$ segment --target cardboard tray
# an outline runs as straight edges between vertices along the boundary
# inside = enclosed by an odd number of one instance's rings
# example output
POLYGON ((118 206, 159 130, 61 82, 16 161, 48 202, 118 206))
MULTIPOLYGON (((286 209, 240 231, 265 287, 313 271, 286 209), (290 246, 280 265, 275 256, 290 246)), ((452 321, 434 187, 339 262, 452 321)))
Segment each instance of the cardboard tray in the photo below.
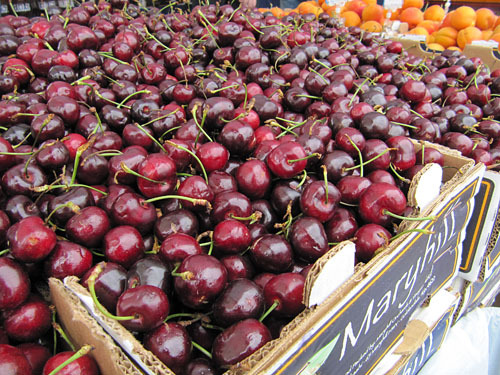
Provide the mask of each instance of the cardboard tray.
POLYGON ((494 171, 486 171, 481 183, 481 187, 475 199, 475 205, 471 221, 467 227, 467 231, 468 235, 465 239, 463 246, 462 262, 461 262, 459 276, 471 282, 477 281, 484 281, 491 275, 492 271, 500 261, 500 246, 498 239, 500 228, 499 206, 500 202, 500 174, 494 171))
POLYGON ((431 299, 429 304, 416 310, 405 329, 403 336, 392 351, 384 357, 371 374, 376 375, 416 375, 430 357, 438 351, 446 337, 453 320, 454 312, 457 307, 459 300, 459 295, 446 290, 441 290, 431 299))
MULTIPOLYGON (((475 43, 466 45, 462 53, 464 55, 468 57, 479 57, 486 66, 492 71, 500 68, 500 53, 497 47, 488 46, 488 43, 484 43, 483 41, 478 41, 475 43)), ((409 53, 418 56, 432 58, 440 53, 440 51, 436 51, 429 48, 419 35, 398 35, 394 36, 388 35, 391 40, 398 41, 402 43, 405 50, 409 53)))
MULTIPOLYGON (((441 289, 449 285, 458 272, 464 231, 473 209, 474 199, 486 167, 462 156, 457 152, 436 144, 414 142, 417 151, 423 146, 437 148, 444 154, 446 169, 430 165, 418 174, 410 189, 411 202, 414 207, 418 207, 417 214, 425 216, 435 215, 436 221, 413 222, 406 221, 402 224, 408 229, 424 228, 434 232, 430 235, 417 232, 411 232, 397 239, 366 265, 359 264, 354 268, 354 244, 345 242, 335 247, 315 263, 306 281, 304 300, 309 307, 283 329, 280 338, 270 342, 252 355, 228 370, 227 374, 261 375, 266 374, 313 374, 317 372, 332 374, 368 374, 393 345, 400 339, 413 311, 441 289)), ((131 334, 118 323, 110 320, 95 310, 87 292, 74 278, 64 280, 64 289, 82 302, 88 312, 120 346, 131 362, 141 366, 145 374, 167 374, 171 373, 158 359, 140 345, 131 334)))

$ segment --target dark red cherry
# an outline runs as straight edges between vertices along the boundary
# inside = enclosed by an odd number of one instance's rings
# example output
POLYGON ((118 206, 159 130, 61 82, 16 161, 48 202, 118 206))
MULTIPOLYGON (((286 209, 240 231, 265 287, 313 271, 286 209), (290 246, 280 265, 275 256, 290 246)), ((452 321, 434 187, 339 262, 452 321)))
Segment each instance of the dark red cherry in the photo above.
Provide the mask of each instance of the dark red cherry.
POLYGON ((180 233, 175 233, 170 235, 162 242, 159 254, 164 261, 172 266, 179 264, 186 258, 191 255, 202 254, 203 250, 199 244, 193 237, 186 234, 180 233))
POLYGON ((388 215, 388 212, 398 215, 402 215, 405 211, 407 202, 404 193, 397 187, 387 183, 375 183, 370 185, 361 196, 359 203, 359 212, 364 221, 368 223, 372 223, 386 226, 390 224, 392 220, 392 217, 388 215))
POLYGON ((31 373, 34 375, 41 375, 45 364, 51 356, 51 353, 47 347, 41 344, 35 343, 24 343, 17 346, 18 349, 20 349, 30 364, 33 372, 31 373))
POLYGON ((303 159, 307 156, 302 146, 297 142, 284 142, 272 150, 267 157, 267 164, 272 173, 278 177, 286 179, 291 178, 302 172, 305 168, 307 164, 307 160, 303 159))
POLYGON ((170 369, 176 373, 182 373, 185 367, 191 359, 192 346, 190 337, 185 327, 179 323, 171 322, 167 322, 162 324, 153 331, 148 333, 144 339, 144 344, 145 348, 151 351, 155 355, 170 369))
POLYGON ((110 228, 110 221, 105 211, 99 207, 93 206, 83 208, 67 221, 65 228, 68 238, 73 241, 82 245, 90 247, 99 247, 104 236, 110 228))
POLYGON ((250 279, 254 276, 255 272, 254 266, 250 259, 246 255, 235 254, 231 255, 227 255, 219 259, 227 271, 228 277, 228 281, 232 281, 240 278, 250 279))
MULTIPOLYGON (((70 363, 58 371, 58 375, 71 375, 75 374, 88 375, 95 375, 99 374, 99 370, 98 366, 96 362, 92 357, 88 355, 84 355, 70 363)), ((54 370, 72 357, 76 353, 72 351, 67 351, 58 353, 49 359, 44 366, 42 375, 47 375, 51 374, 54 370)))
POLYGON ((335 185, 329 182, 325 183, 324 181, 314 181, 305 188, 300 198, 300 206, 305 215, 313 217, 317 219, 321 222, 325 222, 331 219, 335 210, 340 202, 341 194, 335 185))
POLYGON ((356 219, 352 213, 348 210, 344 208, 338 208, 335 212, 333 216, 324 226, 328 241, 332 243, 337 243, 352 238, 358 227, 356 219))
POLYGON ((271 334, 267 327, 262 323, 255 319, 246 319, 232 325, 217 336, 213 343, 212 352, 213 359, 218 367, 226 368, 239 362, 250 355, 271 340, 271 334))
POLYGON ((28 298, 30 291, 30 280, 25 270, 16 261, 4 256, 5 257, 0 257, 0 309, 4 310, 15 308, 23 303, 28 298))
POLYGON ((391 237, 391 234, 383 227, 377 224, 365 224, 356 231, 355 235, 356 257, 363 262, 367 262, 375 256, 378 249, 388 244, 391 237))
POLYGON ((290 241, 295 254, 301 259, 313 262, 326 253, 329 248, 326 234, 322 224, 319 220, 312 217, 305 217, 307 216, 297 219, 292 226, 290 232, 290 241))
POLYGON ((305 307, 302 301, 305 279, 300 273, 285 272, 277 275, 267 282, 264 288, 264 296, 265 302, 268 307, 276 303, 276 307, 272 312, 274 315, 286 317, 294 317, 302 311, 305 307))
POLYGON ((21 350, 13 346, 6 344, 0 344, 0 369, 2 372, 2 374, 9 375, 32 375, 32 369, 29 362, 21 350))
POLYGON ((44 259, 51 253, 55 246, 57 240, 56 235, 52 229, 48 228, 40 217, 35 216, 31 216, 21 220, 8 229, 7 235, 12 255, 18 260, 25 263, 31 263, 40 261, 44 259))
POLYGON ((155 286, 161 289, 167 294, 170 290, 171 283, 170 278, 170 270, 168 266, 163 263, 157 255, 148 255, 134 263, 127 272, 127 282, 128 288, 134 288, 140 285, 150 285, 155 286))
MULTIPOLYGON (((127 272, 121 265, 111 262, 106 262, 105 264, 99 263, 102 267, 102 270, 96 278, 94 287, 97 298, 102 305, 110 312, 114 314, 116 310, 116 305, 119 298, 126 288, 127 282, 127 272)), ((88 278, 92 273, 96 266, 94 266, 86 272, 82 279, 81 284, 88 289, 88 278)))
POLYGON ((179 209, 164 215, 157 220, 154 225, 154 232, 160 241, 165 240, 170 235, 176 233, 184 233, 194 237, 198 234, 199 224, 199 220, 195 214, 188 210, 179 209))
POLYGON ((213 232, 213 238, 215 249, 224 254, 235 254, 246 250, 251 243, 251 238, 249 230, 245 224, 233 219, 227 219, 217 224, 213 232))
POLYGON ((267 234, 254 241, 250 249, 250 256, 253 262, 260 270, 275 273, 286 272, 293 266, 293 252, 290 243, 280 236, 272 234, 267 234))
POLYGON ((216 224, 226 219, 234 218, 248 224, 251 221, 252 209, 251 203, 248 197, 241 193, 237 192, 225 192, 219 194, 215 197, 211 214, 211 218, 214 224, 216 224))
POLYGON ((237 279, 228 283, 226 288, 216 300, 213 305, 213 315, 215 323, 225 327, 227 327, 243 319, 252 318, 258 319, 264 311, 264 300, 262 290, 256 283, 248 279, 237 279))
POLYGON ((227 273, 226 269, 219 260, 212 256, 204 254, 190 256, 184 259, 174 275, 174 287, 178 297, 184 305, 196 309, 203 309, 208 307, 214 299, 215 300, 225 287, 227 282, 227 273))
POLYGON ((61 240, 57 242, 56 246, 49 257, 45 262, 45 271, 48 276, 63 279, 68 276, 72 276, 81 277, 91 268, 93 260, 92 253, 86 248, 73 242, 61 240))
POLYGON ((144 241, 139 231, 135 228, 129 225, 123 225, 115 227, 107 232, 104 237, 104 247, 106 258, 111 261, 119 264, 126 268, 128 268, 138 260, 144 256, 144 241))
POLYGON ((240 192, 246 195, 251 199, 259 199, 264 197, 268 192, 271 185, 271 176, 268 168, 264 162, 259 160, 253 159, 255 160, 249 160, 240 165, 236 173, 236 178, 240 192))

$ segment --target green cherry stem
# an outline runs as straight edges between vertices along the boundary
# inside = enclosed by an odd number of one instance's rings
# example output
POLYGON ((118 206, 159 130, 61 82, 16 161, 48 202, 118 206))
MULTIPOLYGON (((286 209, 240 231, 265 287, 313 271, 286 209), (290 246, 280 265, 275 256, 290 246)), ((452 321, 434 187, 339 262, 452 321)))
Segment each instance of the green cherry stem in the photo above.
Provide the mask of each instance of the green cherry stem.
MULTIPOLYGON (((382 156, 388 152, 395 149, 391 148, 387 148, 379 154, 368 160, 363 162, 362 164, 363 166, 368 164, 374 161, 382 156)), ((352 167, 344 168, 342 168, 342 171, 347 171, 354 170, 361 167, 361 164, 359 164, 352 167)))
POLYGON ((208 183, 208 177, 205 169, 202 162, 201 161, 195 153, 188 149, 169 140, 168 140, 164 143, 166 143, 175 148, 179 149, 188 153, 197 161, 200 166, 201 169, 204 176, 205 181, 208 183))
POLYGON ((106 308, 100 303, 97 297, 95 290, 95 283, 97 278, 102 271, 104 266, 105 266, 105 262, 100 262, 102 263, 98 263, 92 272, 87 281, 90 294, 95 305, 100 312, 107 317, 114 320, 122 321, 131 320, 137 318, 134 316, 116 316, 108 312, 106 308))
POLYGON ((71 363, 82 357, 86 355, 91 351, 93 350, 93 347, 89 345, 83 345, 78 351, 65 361, 58 366, 52 371, 48 374, 51 375, 56 375, 58 372, 71 363))
POLYGON ((430 230, 424 229, 415 228, 413 229, 409 229, 397 234, 390 238, 390 240, 391 242, 400 237, 408 233, 415 232, 426 234, 434 234, 435 232, 430 230))
POLYGON ((199 199, 178 195, 167 195, 163 196, 160 196, 151 198, 146 200, 146 202, 150 203, 166 199, 175 199, 184 200, 190 202, 194 205, 203 205, 211 209, 212 207, 209 201, 204 199, 199 199))
POLYGON ((0 252, 0 256, 2 256, 10 252, 10 249, 8 248, 6 249, 5 249, 1 251, 0 252))
POLYGON ((320 158, 323 156, 319 153, 313 153, 305 157, 297 159, 291 159, 287 160, 287 163, 290 164, 301 161, 307 160, 314 157, 320 158))
POLYGON ((119 109, 131 98, 136 95, 146 93, 146 94, 150 94, 152 92, 144 88, 144 90, 140 90, 133 93, 124 98, 117 106, 118 110, 119 109))
POLYGON ((382 214, 390 216, 394 218, 402 220, 415 221, 424 221, 429 220, 434 221, 437 219, 436 216, 418 217, 407 217, 399 215, 396 214, 391 212, 386 209, 382 209, 382 214))
POLYGON ((210 359, 212 359, 212 354, 207 350, 199 344, 192 340, 192 345, 206 356, 210 359))
POLYGON ((323 170, 323 174, 325 185, 325 204, 329 205, 328 204, 328 182, 327 173, 327 169, 325 165, 321 165, 321 169, 323 170))
POLYGON ((275 300, 271 306, 267 309, 259 319, 260 323, 261 322, 274 310, 279 306, 279 301, 275 300))
POLYGON ((52 322, 52 325, 54 329, 63 339, 68 345, 71 349, 73 351, 77 350, 76 349, 74 345, 69 339, 69 338, 60 325, 56 322, 52 322))
POLYGON ((400 175, 397 171, 393 164, 391 162, 390 167, 391 171, 395 174, 397 178, 406 183, 410 183, 412 182, 408 179, 400 175))
POLYGON ((364 177, 363 160, 362 153, 358 146, 352 140, 350 136, 348 135, 346 135, 350 143, 356 150, 357 151, 360 163, 360 177, 364 177))
POLYGON ((256 211, 247 217, 243 217, 235 216, 234 214, 230 213, 229 216, 231 218, 240 221, 246 221, 250 220, 250 224, 254 224, 256 222, 262 217, 262 213, 260 211, 256 211))
POLYGON ((130 174, 138 178, 141 178, 152 183, 160 184, 161 185, 165 185, 166 183, 165 181, 161 181, 152 179, 142 175, 136 172, 131 169, 123 162, 121 162, 120 165, 121 169, 126 173, 130 174))

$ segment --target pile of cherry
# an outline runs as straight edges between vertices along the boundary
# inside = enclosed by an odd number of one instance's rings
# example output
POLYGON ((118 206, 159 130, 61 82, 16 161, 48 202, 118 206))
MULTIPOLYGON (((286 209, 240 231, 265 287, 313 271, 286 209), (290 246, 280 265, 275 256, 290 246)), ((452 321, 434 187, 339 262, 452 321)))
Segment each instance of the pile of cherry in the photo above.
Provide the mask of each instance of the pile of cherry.
POLYGON ((53 353, 52 310, 36 288, 50 277, 78 276, 104 312, 134 333, 153 353, 177 374, 216 374, 244 359, 280 333, 280 329, 304 309, 302 299, 305 277, 312 264, 338 242, 350 239, 356 243, 356 259, 366 262, 397 235, 400 218, 414 214, 404 195, 413 176, 428 162, 443 164, 443 154, 428 146, 417 152, 410 138, 443 144, 495 169, 500 156, 500 71, 491 72, 476 58, 465 58, 455 51, 425 60, 405 54, 400 43, 381 40, 356 28, 345 29, 327 15, 289 15, 280 20, 271 15, 236 9, 228 5, 195 7, 189 14, 166 9, 144 10, 123 0, 95 3, 88 2, 50 18, 6 16, 0 19, 0 185, 0 280, 0 374, 97 374, 97 365, 85 352, 58 349, 53 353))

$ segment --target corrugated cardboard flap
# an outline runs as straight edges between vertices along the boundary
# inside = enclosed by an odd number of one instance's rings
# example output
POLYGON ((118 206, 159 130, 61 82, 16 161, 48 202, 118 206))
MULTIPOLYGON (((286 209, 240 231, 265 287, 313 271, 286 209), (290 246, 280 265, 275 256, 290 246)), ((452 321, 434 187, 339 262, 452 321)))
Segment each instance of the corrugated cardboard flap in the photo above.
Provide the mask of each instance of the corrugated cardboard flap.
MULTIPOLYGON (((92 311, 86 310, 96 318, 103 328, 121 347, 131 360, 147 374, 158 375, 175 375, 172 371, 152 353, 144 348, 140 342, 134 336, 134 335, 121 325, 118 321, 108 318, 95 308, 89 293, 79 282, 78 278, 74 277, 69 277, 64 279, 64 286, 74 293, 76 297, 84 304, 90 304, 86 307, 92 311)), ((133 373, 138 374, 137 371, 133 373)))
POLYGON ((106 375, 136 375, 140 373, 135 366, 102 328, 89 314, 76 295, 69 291, 60 280, 54 278, 50 278, 49 283, 52 301, 56 307, 59 319, 65 331, 76 347, 80 347, 86 344, 91 345, 94 349, 90 354, 95 358, 99 365, 101 374, 106 375))

